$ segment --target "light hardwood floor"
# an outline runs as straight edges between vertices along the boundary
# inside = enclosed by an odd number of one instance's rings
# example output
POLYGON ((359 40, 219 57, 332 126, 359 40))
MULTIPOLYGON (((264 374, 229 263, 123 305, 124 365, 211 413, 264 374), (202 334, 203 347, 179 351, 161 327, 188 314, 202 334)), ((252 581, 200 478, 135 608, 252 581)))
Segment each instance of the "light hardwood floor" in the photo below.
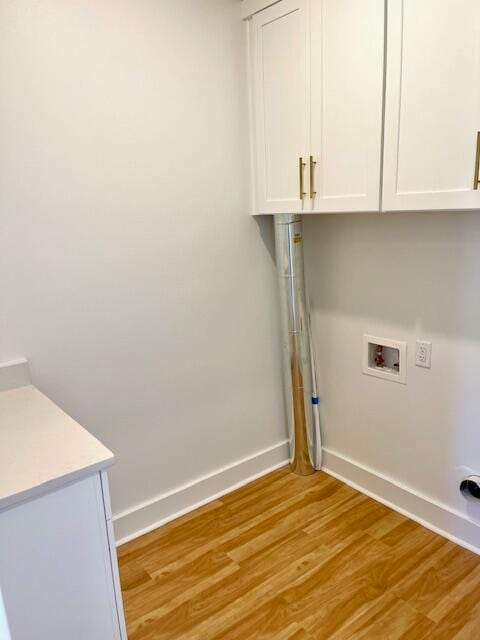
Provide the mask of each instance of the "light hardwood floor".
POLYGON ((480 558, 322 473, 302 479, 284 468, 119 548, 121 579, 130 640, 355 640, 480 640, 480 558))

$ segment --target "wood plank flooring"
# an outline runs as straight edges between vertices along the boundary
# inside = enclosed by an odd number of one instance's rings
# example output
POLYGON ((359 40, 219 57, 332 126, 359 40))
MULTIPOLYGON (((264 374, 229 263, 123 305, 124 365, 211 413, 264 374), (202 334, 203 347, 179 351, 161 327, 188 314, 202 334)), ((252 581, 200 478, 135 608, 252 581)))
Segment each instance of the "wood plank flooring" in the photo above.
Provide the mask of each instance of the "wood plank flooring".
POLYGON ((480 640, 480 558, 322 473, 302 479, 283 468, 119 548, 118 553, 129 640, 426 640, 480 640))

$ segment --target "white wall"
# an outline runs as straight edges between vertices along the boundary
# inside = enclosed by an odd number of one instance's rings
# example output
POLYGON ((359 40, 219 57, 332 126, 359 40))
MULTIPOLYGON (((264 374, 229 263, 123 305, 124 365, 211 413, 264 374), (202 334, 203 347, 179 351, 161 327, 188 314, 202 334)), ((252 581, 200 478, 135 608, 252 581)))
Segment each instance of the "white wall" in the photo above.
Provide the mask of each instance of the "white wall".
POLYGON ((85 0, 76 3, 63 0, 0 0, 0 185, 1 361, 24 355, 30 360, 34 383, 111 448, 118 458, 111 475, 114 511, 119 512, 285 440, 271 220, 254 220, 248 216, 248 167, 244 35, 238 0, 85 0))
MULTIPOLYGON (((313 333, 320 371, 322 422, 325 447, 331 452, 393 481, 431 501, 470 519, 478 520, 478 510, 467 504, 458 491, 458 484, 468 467, 480 473, 480 217, 477 213, 422 213, 418 214, 350 215, 309 218, 305 223, 307 277, 313 302, 313 333), (407 386, 362 375, 362 337, 364 333, 407 341, 407 386), (414 366, 415 342, 418 338, 433 342, 431 371, 414 366)), ((477 543, 480 548, 480 534, 478 530, 477 543)))

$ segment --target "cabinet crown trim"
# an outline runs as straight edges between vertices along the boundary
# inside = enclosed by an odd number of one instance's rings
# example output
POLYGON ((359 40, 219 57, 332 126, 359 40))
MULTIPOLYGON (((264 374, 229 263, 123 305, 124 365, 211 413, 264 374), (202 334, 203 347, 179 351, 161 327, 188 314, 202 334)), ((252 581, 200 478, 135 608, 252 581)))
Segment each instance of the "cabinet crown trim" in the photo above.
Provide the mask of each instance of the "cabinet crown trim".
POLYGON ((256 13, 277 3, 282 0, 241 0, 241 6, 242 18, 245 20, 249 18, 256 13))

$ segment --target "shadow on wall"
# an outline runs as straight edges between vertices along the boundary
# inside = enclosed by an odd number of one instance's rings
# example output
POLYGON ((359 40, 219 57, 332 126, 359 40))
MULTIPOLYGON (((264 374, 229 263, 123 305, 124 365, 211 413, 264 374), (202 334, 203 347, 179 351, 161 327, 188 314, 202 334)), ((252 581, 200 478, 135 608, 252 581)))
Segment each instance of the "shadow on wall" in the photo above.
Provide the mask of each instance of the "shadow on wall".
POLYGON ((480 215, 475 212, 432 212, 411 214, 357 214, 304 218, 307 274, 313 294, 321 291, 321 295, 315 295, 315 308, 336 309, 343 313, 371 317, 398 325, 426 327, 430 331, 461 336, 475 340, 480 339, 480 215), (321 280, 319 287, 313 283, 321 280))
POLYGON ((255 216, 254 220, 257 224, 261 238, 268 252, 273 263, 275 264, 275 244, 274 217, 271 215, 262 215, 260 216, 255 216))

